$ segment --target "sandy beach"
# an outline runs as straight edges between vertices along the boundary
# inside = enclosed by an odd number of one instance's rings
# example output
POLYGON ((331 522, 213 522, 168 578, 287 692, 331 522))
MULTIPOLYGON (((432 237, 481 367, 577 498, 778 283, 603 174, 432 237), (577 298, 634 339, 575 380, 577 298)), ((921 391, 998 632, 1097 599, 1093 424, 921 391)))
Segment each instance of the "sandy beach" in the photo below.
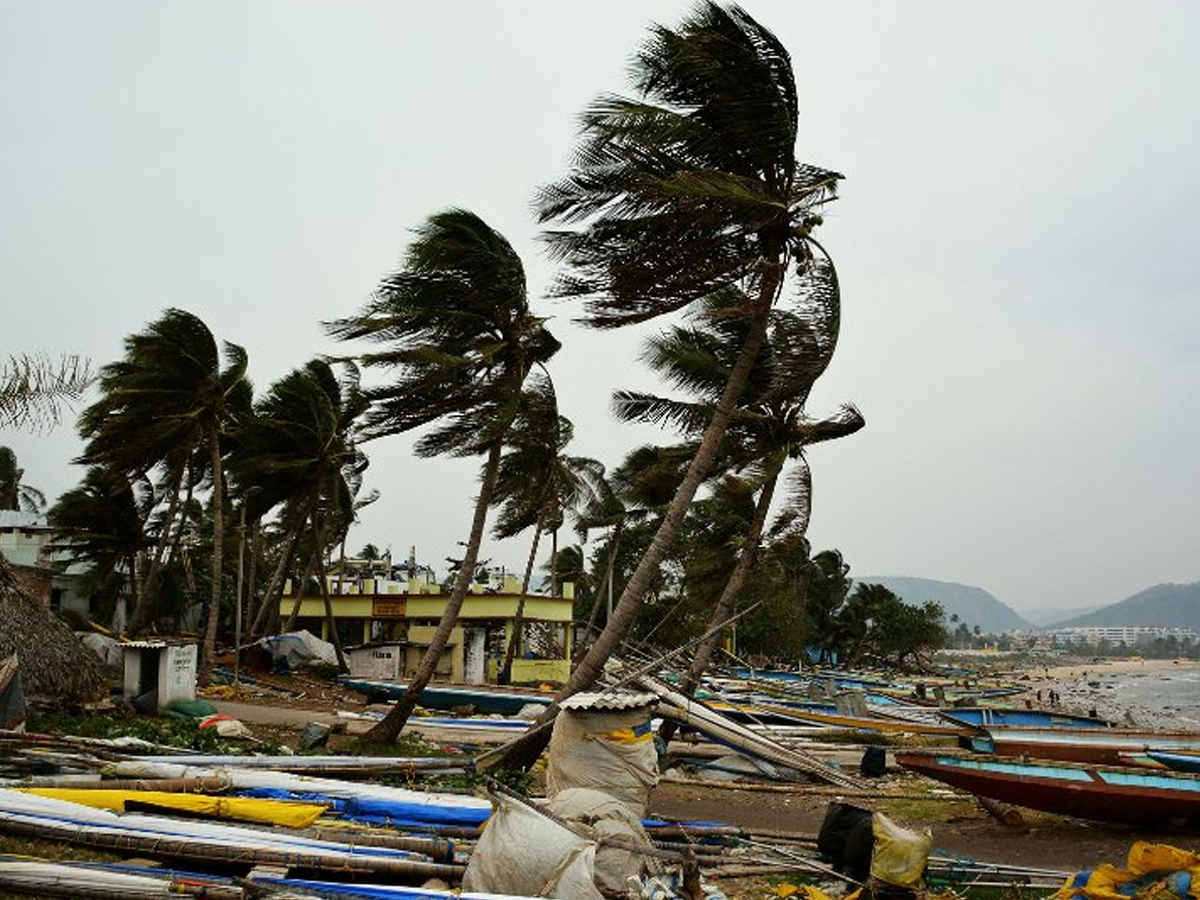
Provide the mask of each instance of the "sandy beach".
POLYGON ((1086 714, 1095 713, 1119 724, 1156 729, 1200 731, 1200 661, 1118 659, 1097 661, 1083 661, 1029 671, 1030 687, 1025 697, 1036 705, 1050 708, 1051 690, 1057 695, 1058 707, 1071 712, 1086 714))

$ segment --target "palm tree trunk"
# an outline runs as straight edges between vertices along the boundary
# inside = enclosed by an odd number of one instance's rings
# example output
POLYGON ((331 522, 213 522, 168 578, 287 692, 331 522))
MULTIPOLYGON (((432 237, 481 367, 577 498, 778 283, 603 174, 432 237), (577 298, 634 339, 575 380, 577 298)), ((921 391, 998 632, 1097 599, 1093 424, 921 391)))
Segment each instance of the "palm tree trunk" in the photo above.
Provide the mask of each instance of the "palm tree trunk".
POLYGON ((318 575, 321 584, 327 625, 329 633, 329 638, 334 647, 340 674, 345 674, 349 672, 332 607, 323 552, 319 551, 318 562, 318 575))
POLYGON ((511 680, 511 671, 514 658, 522 636, 524 611, 536 555, 542 532, 542 517, 539 517, 528 557, 522 583, 521 593, 513 619, 512 633, 506 647, 505 656, 497 678, 498 684, 509 684, 511 680))
POLYGON ((219 425, 215 423, 209 428, 209 438, 213 486, 212 499, 213 538, 211 572, 212 584, 208 608, 202 658, 197 680, 198 686, 205 687, 209 685, 215 660, 215 653, 222 587, 221 583, 223 555, 223 478, 219 437, 219 425))
POLYGON ((297 589, 295 598, 291 612, 285 624, 281 629, 281 633, 291 633, 296 626, 303 599, 309 582, 313 578, 317 565, 317 561, 320 554, 320 548, 316 547, 310 556, 297 589))
POLYGON ((467 547, 452 590, 433 638, 404 694, 391 709, 385 718, 364 735, 364 740, 390 743, 395 741, 416 705, 422 691, 432 678, 438 662, 455 625, 474 572, 487 515, 498 472, 503 442, 497 439, 490 448, 484 470, 467 547))
MULTIPOLYGON (((258 607, 255 599, 257 595, 257 574, 259 558, 262 548, 261 520, 257 518, 250 523, 251 536, 249 565, 247 573, 245 594, 246 598, 246 608, 245 613, 247 622, 254 621, 258 607)), ((243 637, 248 633, 244 631, 243 637)))
MULTIPOLYGON (((682 684, 681 691, 687 697, 693 696, 701 676, 710 663, 712 655, 725 630, 719 627, 730 618, 733 608, 747 581, 756 559, 763 531, 779 475, 778 469, 761 488, 752 519, 747 533, 745 546, 711 614, 706 636, 697 647, 682 684)), ((676 723, 671 720, 665 720, 659 734, 665 744, 669 743, 676 730, 676 723)))
MULTIPOLYGON (((549 723, 557 714, 559 701, 591 687, 602 674, 605 662, 617 651, 633 624, 660 564, 672 545, 695 495, 711 468, 736 405, 741 396, 766 335, 770 310, 782 282, 783 266, 779 263, 768 266, 756 310, 738 357, 696 453, 651 542, 623 591, 610 620, 545 712, 536 721, 535 726, 549 723)), ((494 756, 489 763, 493 766, 503 763, 529 768, 549 741, 550 729, 533 727, 525 737, 513 742, 507 754, 494 756)))
POLYGON ((290 563, 295 550, 295 545, 303 526, 303 519, 285 538, 277 564, 264 596, 263 603, 260 607, 252 624, 250 634, 254 637, 260 637, 264 633, 262 629, 277 615, 279 600, 275 597, 283 582, 285 573, 290 563), (273 605, 275 613, 271 615, 273 605))
POLYGON ((591 641, 591 636, 594 630, 598 612, 602 603, 602 598, 607 590, 610 599, 614 575, 615 563, 624 524, 623 518, 615 527, 607 562, 604 577, 597 589, 593 604, 585 628, 585 639, 590 647, 591 641))
POLYGON ((142 624, 145 602, 153 589, 154 583, 162 564, 171 536, 171 527, 180 505, 180 489, 186 465, 180 464, 173 474, 170 499, 166 513, 160 527, 160 534, 153 554, 132 612, 130 618, 130 631, 134 630, 142 624))

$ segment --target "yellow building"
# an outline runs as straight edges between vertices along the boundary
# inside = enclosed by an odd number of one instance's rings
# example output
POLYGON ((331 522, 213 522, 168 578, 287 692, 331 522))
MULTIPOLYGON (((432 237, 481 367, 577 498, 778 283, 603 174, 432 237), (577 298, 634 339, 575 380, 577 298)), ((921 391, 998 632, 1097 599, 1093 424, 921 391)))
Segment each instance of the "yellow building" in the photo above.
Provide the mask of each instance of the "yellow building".
MULTIPOLYGON (((330 599, 336 624, 344 645, 397 642, 404 648, 398 678, 411 677, 434 634, 449 595, 432 578, 419 573, 401 581, 375 575, 367 577, 328 575, 330 599)), ((515 576, 506 575, 487 584, 472 584, 435 675, 436 680, 475 683, 494 682, 513 629, 513 621, 520 598, 520 586, 515 576)), ((512 669, 512 683, 563 683, 569 678, 572 640, 573 584, 564 584, 562 596, 530 595, 526 598, 522 638, 512 669)), ((329 640, 323 597, 314 583, 300 601, 297 627, 329 640)), ((286 622, 296 602, 293 584, 289 579, 280 602, 280 618, 286 622)))

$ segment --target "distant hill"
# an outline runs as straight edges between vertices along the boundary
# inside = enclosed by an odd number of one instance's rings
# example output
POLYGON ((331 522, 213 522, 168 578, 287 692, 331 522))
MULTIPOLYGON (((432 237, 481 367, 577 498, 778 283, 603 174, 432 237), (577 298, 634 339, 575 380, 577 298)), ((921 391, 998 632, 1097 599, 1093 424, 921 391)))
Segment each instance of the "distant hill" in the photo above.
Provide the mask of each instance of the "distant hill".
POLYGON ((1021 629, 1032 630, 1034 626, 1011 608, 982 588, 954 583, 907 576, 874 576, 866 575, 853 579, 857 582, 881 584, 912 605, 919 605, 931 600, 941 604, 947 619, 954 613, 972 629, 978 624, 982 632, 997 632, 1021 629))
POLYGON ((1039 607, 1025 608, 1018 611, 1020 615, 1035 625, 1045 627, 1053 625, 1067 618, 1072 618, 1081 616, 1103 608, 1103 605, 1096 605, 1069 608, 1057 607, 1039 607))
POLYGON ((1099 626, 1148 626, 1189 627, 1200 630, 1200 581, 1186 584, 1161 584, 1148 588, 1121 601, 1089 613, 1054 622, 1054 627, 1099 626))

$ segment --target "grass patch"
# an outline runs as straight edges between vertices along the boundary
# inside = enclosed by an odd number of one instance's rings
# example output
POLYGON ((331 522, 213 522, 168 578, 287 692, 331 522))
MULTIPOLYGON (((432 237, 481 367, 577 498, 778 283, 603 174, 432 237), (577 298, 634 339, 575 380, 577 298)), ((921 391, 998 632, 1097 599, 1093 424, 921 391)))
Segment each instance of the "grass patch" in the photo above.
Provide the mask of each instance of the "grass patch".
POLYGON ((173 717, 127 716, 108 714, 71 715, 60 713, 35 713, 27 718, 27 729, 32 732, 66 736, 101 738, 132 737, 167 746, 192 749, 211 754, 234 754, 245 751, 243 745, 219 738, 213 729, 198 729, 196 720, 173 717))

